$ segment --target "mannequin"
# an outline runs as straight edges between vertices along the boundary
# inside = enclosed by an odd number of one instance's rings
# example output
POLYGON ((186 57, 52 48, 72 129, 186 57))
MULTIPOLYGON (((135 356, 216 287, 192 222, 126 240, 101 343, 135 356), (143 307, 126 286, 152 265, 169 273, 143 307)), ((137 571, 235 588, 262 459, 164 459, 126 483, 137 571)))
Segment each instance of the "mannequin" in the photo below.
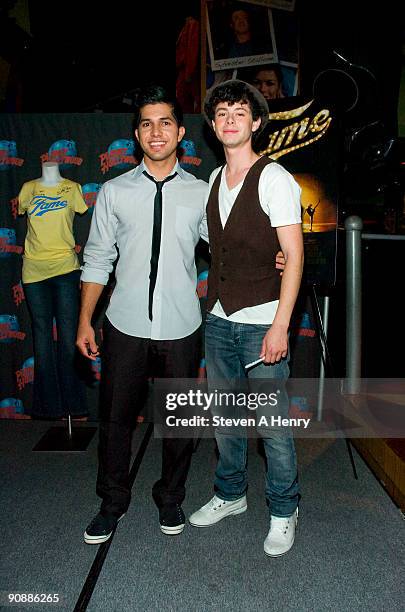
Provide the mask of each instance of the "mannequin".
POLYGON ((41 177, 24 183, 19 194, 19 214, 27 214, 27 231, 23 257, 22 280, 27 304, 31 315, 34 349, 34 392, 32 418, 61 419, 70 415, 74 418, 83 418, 88 414, 85 405, 85 390, 76 370, 77 356, 75 346, 79 307, 79 287, 80 267, 75 248, 75 239, 73 233, 74 214, 87 212, 80 185, 61 176, 57 162, 43 162, 41 177), (58 341, 53 342, 53 322, 55 318, 58 341))
POLYGON ((61 182, 64 178, 60 175, 58 163, 54 162, 48 162, 50 161, 42 163, 42 176, 40 180, 41 185, 48 186, 54 186, 61 182))

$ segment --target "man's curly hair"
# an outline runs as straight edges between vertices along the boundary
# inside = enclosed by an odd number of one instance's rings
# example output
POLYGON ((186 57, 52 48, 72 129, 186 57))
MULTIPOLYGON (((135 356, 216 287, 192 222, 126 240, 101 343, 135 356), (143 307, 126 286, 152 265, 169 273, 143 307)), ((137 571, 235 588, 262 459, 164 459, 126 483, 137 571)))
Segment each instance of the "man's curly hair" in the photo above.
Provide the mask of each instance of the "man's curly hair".
POLYGON ((262 116, 262 110, 257 100, 252 92, 246 84, 242 82, 235 82, 222 85, 218 85, 213 93, 204 104, 204 109, 206 114, 210 120, 214 120, 215 116, 215 109, 218 104, 225 101, 229 105, 236 103, 240 101, 249 104, 252 114, 253 120, 255 121, 262 116))

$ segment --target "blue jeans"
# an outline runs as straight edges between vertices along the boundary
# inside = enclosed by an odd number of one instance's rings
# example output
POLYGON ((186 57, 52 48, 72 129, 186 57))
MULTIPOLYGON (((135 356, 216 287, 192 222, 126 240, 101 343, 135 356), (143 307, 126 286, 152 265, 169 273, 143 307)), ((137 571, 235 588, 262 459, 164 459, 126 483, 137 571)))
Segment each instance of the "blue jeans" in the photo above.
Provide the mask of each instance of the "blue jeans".
MULTIPOLYGON (((244 366, 259 358, 263 339, 270 326, 264 325, 233 323, 207 312, 205 335, 206 348, 205 352, 209 391, 240 388, 243 382, 251 392, 263 390, 270 379, 277 379, 277 386, 282 388, 289 375, 289 368, 287 358, 274 365, 266 365, 262 363, 246 372, 244 366)), ((293 437, 290 429, 279 427, 262 427, 258 429, 263 441, 267 462, 265 485, 266 499, 272 515, 282 517, 293 515, 298 504, 299 496, 296 455, 293 437)), ((219 452, 219 458, 215 476, 215 487, 217 496, 225 500, 235 500, 243 496, 247 489, 247 441, 246 434, 239 437, 224 428, 218 427, 215 434, 219 452)), ((278 397, 276 414, 284 418, 288 416, 288 397, 284 389, 278 397)), ((268 407, 257 411, 256 420, 267 411, 268 407)), ((221 408, 216 406, 212 412, 221 414, 221 408)), ((270 409, 270 413, 274 413, 274 409, 270 409)))
POLYGON ((34 391, 32 416, 51 419, 65 416, 69 413, 75 416, 87 414, 84 385, 77 374, 77 362, 78 356, 75 345, 79 310, 79 286, 80 270, 75 270, 69 273, 52 277, 41 281, 24 284, 24 291, 31 317, 34 348, 34 391), (55 318, 58 338, 57 344, 53 339, 53 318, 55 318))

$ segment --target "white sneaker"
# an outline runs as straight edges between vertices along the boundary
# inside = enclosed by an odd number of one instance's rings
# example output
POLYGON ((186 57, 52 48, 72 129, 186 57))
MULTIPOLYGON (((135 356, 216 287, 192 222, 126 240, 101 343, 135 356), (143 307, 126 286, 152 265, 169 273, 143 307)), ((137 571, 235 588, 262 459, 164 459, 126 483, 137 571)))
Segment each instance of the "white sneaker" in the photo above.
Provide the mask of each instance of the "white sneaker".
POLYGON ((189 521, 191 525, 198 527, 206 527, 214 524, 220 521, 227 516, 241 514, 247 510, 247 503, 246 496, 244 496, 238 500, 230 501, 223 500, 214 495, 214 497, 204 506, 190 516, 189 521))
POLYGON ((281 556, 290 550, 294 543, 296 526, 298 521, 298 507, 292 516, 286 517, 279 517, 271 516, 270 530, 264 542, 264 551, 268 556, 275 557, 281 556))

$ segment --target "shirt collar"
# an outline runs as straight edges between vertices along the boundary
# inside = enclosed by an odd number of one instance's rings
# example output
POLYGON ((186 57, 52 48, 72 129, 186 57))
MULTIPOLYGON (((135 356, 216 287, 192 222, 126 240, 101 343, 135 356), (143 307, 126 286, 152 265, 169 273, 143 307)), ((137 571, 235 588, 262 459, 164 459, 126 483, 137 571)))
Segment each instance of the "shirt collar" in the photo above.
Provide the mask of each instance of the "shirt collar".
MULTIPOLYGON (((137 178, 141 176, 143 172, 144 171, 148 172, 147 173, 152 175, 152 174, 144 162, 144 158, 142 160, 138 166, 134 169, 134 177, 137 178)), ((170 176, 176 172, 181 179, 185 179, 187 174, 181 167, 177 159, 176 162, 173 168, 169 174, 166 176, 170 176)))

